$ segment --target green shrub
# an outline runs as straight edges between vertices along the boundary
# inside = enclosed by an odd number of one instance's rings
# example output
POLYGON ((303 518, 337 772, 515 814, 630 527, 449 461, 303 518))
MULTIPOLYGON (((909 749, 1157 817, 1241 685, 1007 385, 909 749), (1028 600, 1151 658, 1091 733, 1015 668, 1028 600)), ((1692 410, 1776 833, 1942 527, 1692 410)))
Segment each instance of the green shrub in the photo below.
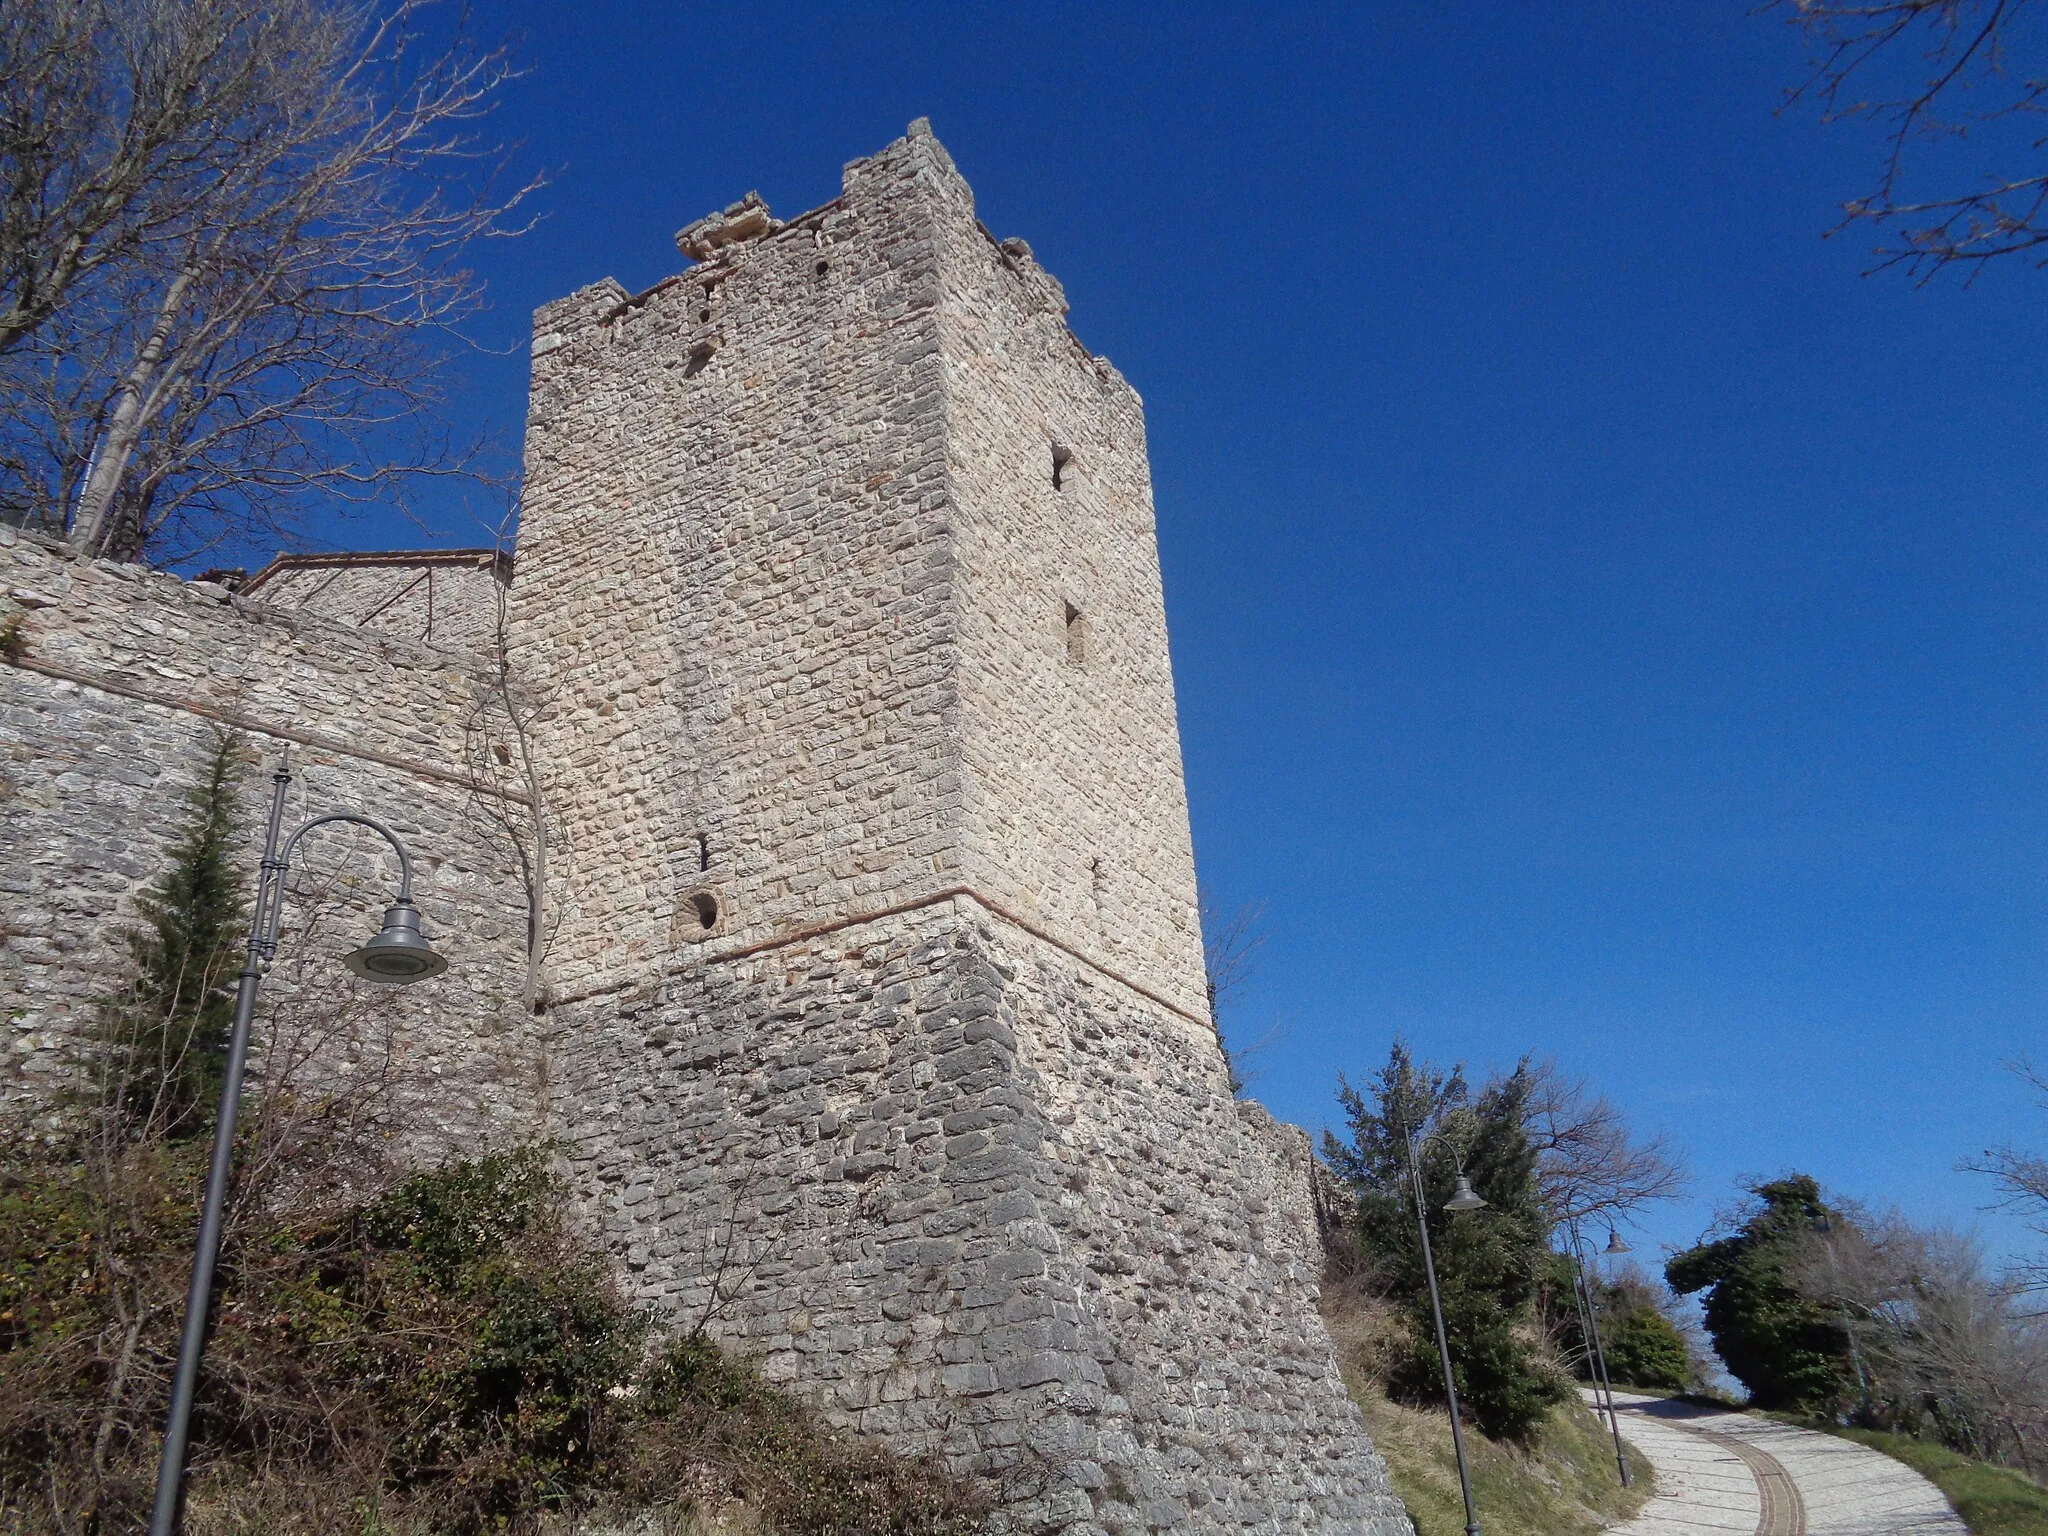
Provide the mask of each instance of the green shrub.
POLYGON ((1838 1316, 1802 1296, 1787 1273, 1815 1232, 1845 1219, 1824 1204, 1816 1181, 1797 1174, 1749 1187, 1755 1202, 1730 1233, 1670 1258, 1665 1268, 1669 1284, 1681 1295, 1705 1290, 1704 1320, 1719 1356, 1759 1408, 1825 1410, 1844 1397, 1851 1380, 1848 1340, 1838 1316))
POLYGON ((1623 1313, 1603 1325, 1603 1347, 1610 1380, 1616 1385, 1682 1392, 1693 1380, 1693 1365, 1684 1339, 1669 1319, 1653 1308, 1640 1308, 1623 1313))
MULTIPOLYGON (((931 1458, 908 1458, 830 1431, 812 1411, 698 1334, 677 1337, 650 1351, 651 1318, 621 1301, 601 1260, 577 1247, 562 1225, 563 1191, 533 1148, 417 1173, 373 1201, 322 1220, 284 1218, 246 1230, 225 1257, 221 1297, 195 1417, 188 1533, 265 1528, 337 1535, 379 1528, 460 1536, 535 1530, 544 1513, 744 1499, 773 1531, 953 1536, 982 1528, 991 1497, 931 1458)), ((95 1445, 109 1402, 104 1360, 121 1329, 106 1288, 92 1285, 90 1200, 75 1169, 56 1165, 10 1175, 5 1197, 7 1346, 0 1357, 0 1506, 24 1533, 70 1529, 37 1511, 62 1510, 76 1524, 119 1530, 138 1524, 147 1507, 162 1392, 124 1403, 112 1445, 95 1445)), ((150 1354, 161 1366, 175 1347, 176 1308, 167 1304, 188 1257, 182 1243, 152 1240, 149 1251, 164 1273, 150 1354)), ((167 1180, 166 1227, 188 1241, 197 1190, 196 1143, 178 1144, 167 1180)))

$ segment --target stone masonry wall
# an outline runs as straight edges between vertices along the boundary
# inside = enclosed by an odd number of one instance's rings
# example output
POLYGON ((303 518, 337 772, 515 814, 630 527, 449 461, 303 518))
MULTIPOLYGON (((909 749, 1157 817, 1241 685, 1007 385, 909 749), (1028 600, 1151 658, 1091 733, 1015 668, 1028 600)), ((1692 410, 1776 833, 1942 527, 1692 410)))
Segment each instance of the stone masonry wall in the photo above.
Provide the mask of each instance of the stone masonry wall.
MULTIPOLYGON (((336 958, 371 933, 396 882, 395 862, 375 836, 347 828, 308 839, 286 910, 285 941, 258 1033, 297 983, 323 1008, 358 1000, 368 1028, 396 1043, 399 1083, 423 1140, 527 1135, 540 1106, 538 1049, 522 996, 527 914, 514 835, 524 833, 525 805, 487 791, 498 776, 489 711, 479 704, 480 659, 292 616, 211 587, 108 562, 77 563, 33 538, 0 527, 0 623, 14 624, 13 656, 0 661, 0 1006, 6 1022, 0 1078, 0 1134, 17 1137, 60 1111, 102 1000, 122 973, 120 931, 184 822, 187 798, 224 728, 241 731, 252 758, 241 778, 242 866, 253 884, 273 763, 288 743, 295 771, 287 826, 326 809, 359 809, 392 824, 416 857, 416 897, 429 933, 453 961, 444 976, 401 990, 357 982, 336 958)), ((354 1070, 343 1042, 334 1069, 354 1070)))
POLYGON ((1206 1019, 1197 900, 1141 402, 1106 359, 1092 356, 1067 327, 1064 293, 1017 239, 998 245, 973 217, 972 194, 956 173, 947 178, 951 215, 941 223, 949 462, 958 518, 963 773, 968 880, 1118 971, 1206 1019))
POLYGON ((557 854, 567 895, 550 962, 562 998, 622 987, 681 941, 731 949, 832 913, 880 907, 957 879, 950 565, 931 224, 925 190, 912 178, 826 208, 633 300, 610 282, 585 289, 538 314, 518 579, 513 588, 514 644, 547 705, 539 727, 563 812, 557 854), (708 931, 685 899, 700 889, 714 893, 716 916, 708 931))
POLYGON ((590 1046, 574 1171, 585 1205, 624 1256, 636 1295, 760 1357, 770 1378, 795 1383, 840 1422, 905 1448, 935 1448, 999 1483, 1023 1524, 1080 1531, 1214 1530, 1404 1532, 1409 1529, 1336 1370, 1315 1306, 1320 1260, 1293 1181, 1261 1143, 1279 1135, 1262 1113, 1215 1092, 1207 1062, 1191 1060, 1184 1021, 964 897, 749 958, 676 969, 645 997, 595 1000, 561 1022, 590 1046))
POLYGON ((700 264, 638 297, 603 282, 539 311, 513 643, 536 686, 564 894, 553 940, 553 1107, 585 1211, 623 1260, 635 1295, 745 1347, 852 1427, 938 1448, 1001 1481, 1019 1514, 1048 1528, 1405 1532, 1315 1309, 1316 1249, 1296 1140, 1235 1103, 1207 1012, 1141 413, 1129 387, 1066 332, 1057 285, 1020 250, 988 239, 953 163, 922 124, 876 157, 847 166, 841 198, 782 226, 752 197, 687 228, 678 241, 700 264))
POLYGON ((492 550, 467 550, 281 557, 251 577, 240 593, 273 608, 433 645, 486 652, 496 644, 502 609, 504 567, 492 550))

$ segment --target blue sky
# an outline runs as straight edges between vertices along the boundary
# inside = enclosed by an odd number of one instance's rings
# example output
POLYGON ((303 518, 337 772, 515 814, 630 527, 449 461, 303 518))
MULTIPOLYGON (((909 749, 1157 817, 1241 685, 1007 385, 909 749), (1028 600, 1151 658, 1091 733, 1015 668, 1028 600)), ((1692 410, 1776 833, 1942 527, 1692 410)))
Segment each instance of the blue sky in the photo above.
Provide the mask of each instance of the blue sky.
MULTIPOLYGON (((1116 362, 1146 398, 1197 853, 1220 904, 1265 904, 1260 967, 1226 1024, 1254 1053, 1254 1090, 1282 1115, 1315 1127, 1331 1115, 1334 1074, 1367 1072, 1399 1031, 1419 1054, 1486 1065, 1551 1053, 1686 1151, 1698 1196, 1652 1217, 1637 1246, 1692 1240, 1741 1175, 1801 1168, 1847 1194, 2028 1242, 1955 1160, 2004 1138, 2048 1143, 2048 1122, 1999 1064, 2034 1045, 2048 988, 2041 426, 2048 273, 1992 269, 1974 287, 1863 275, 1870 236, 1822 239, 1837 203, 1865 189, 1879 146, 1867 130, 1774 111, 1803 60, 1797 36, 1744 5, 1209 7, 585 4, 484 4, 483 27, 517 31, 534 72, 511 92, 499 125, 554 174, 535 233, 479 252, 496 303, 480 334, 516 350, 532 305, 608 273, 637 290, 676 268, 672 230, 754 187, 785 214, 834 196, 840 167, 929 114, 998 236, 1023 235, 1068 288, 1077 334, 1116 362)), ((524 357, 476 360, 460 409, 517 437, 524 357)))

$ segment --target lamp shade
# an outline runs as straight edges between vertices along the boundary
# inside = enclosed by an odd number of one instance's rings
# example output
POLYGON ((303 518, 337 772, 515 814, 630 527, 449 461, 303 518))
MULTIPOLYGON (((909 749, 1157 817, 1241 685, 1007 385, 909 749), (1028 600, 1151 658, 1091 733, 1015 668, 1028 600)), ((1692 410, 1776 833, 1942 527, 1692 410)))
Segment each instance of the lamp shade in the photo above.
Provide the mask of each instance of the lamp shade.
POLYGON ((1603 1251, 1607 1255, 1621 1255, 1633 1252, 1632 1248, 1621 1239, 1617 1231, 1611 1229, 1608 1241, 1603 1251))
POLYGON ((402 899, 386 909, 381 930, 365 944, 346 956, 343 962, 352 973, 372 981, 403 984, 436 976, 447 969, 448 961, 431 947, 422 931, 419 914, 412 902, 402 899))
POLYGON ((1453 1195, 1443 1208, 1452 1212, 1471 1211, 1486 1207, 1489 1203, 1472 1188, 1469 1178, 1461 1173, 1456 1179, 1453 1195))

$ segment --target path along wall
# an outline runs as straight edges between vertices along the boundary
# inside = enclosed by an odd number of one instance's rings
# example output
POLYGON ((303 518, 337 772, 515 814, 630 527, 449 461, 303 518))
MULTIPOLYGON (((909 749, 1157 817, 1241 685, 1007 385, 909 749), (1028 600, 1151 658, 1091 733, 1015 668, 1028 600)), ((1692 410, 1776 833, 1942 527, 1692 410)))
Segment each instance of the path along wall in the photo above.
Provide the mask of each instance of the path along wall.
POLYGON ((416 897, 429 932, 453 962, 444 976, 400 990, 355 981, 337 959, 371 932, 397 881, 396 863, 374 835, 347 828, 309 838, 286 910, 286 942, 259 1020, 259 1037, 297 986, 331 1029, 335 1071, 363 1071, 388 1037, 408 1120, 425 1141, 519 1134, 540 1106, 543 1053, 523 998, 528 910, 518 839, 530 838, 528 807, 498 751, 518 762, 493 699, 489 658, 308 618, 124 564, 71 561, 42 541, 0 526, 0 623, 10 636, 0 676, 0 1136, 48 1133, 62 1118, 102 1001, 123 975, 122 929, 133 921, 136 897, 160 872, 220 732, 237 732, 245 743, 236 862, 254 881, 272 765, 287 746, 294 764, 287 827, 323 810, 360 810, 391 824, 414 853, 416 897))

